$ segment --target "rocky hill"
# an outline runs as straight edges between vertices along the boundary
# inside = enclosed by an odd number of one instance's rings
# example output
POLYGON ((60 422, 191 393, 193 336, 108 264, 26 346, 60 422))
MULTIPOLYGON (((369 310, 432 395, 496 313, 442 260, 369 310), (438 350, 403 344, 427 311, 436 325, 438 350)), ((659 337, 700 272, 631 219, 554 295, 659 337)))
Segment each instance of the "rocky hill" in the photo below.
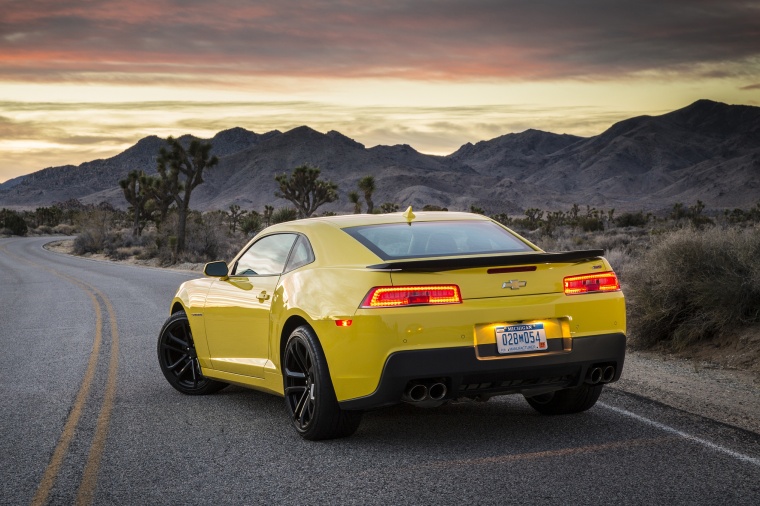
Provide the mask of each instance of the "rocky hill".
MULTIPOLYGON (((191 206, 199 210, 225 209, 232 203, 259 210, 266 204, 284 207, 287 203, 274 197, 276 176, 304 163, 322 168, 322 175, 339 185, 341 200, 323 209, 349 212, 352 208, 345 194, 356 189, 357 180, 371 173, 377 180, 376 203, 390 202, 417 207, 432 204, 455 209, 467 209, 473 204, 492 212, 520 213, 526 208, 564 209, 575 203, 622 210, 670 208, 674 202, 692 203, 700 198, 710 208, 751 207, 760 200, 760 107, 730 105, 702 100, 682 109, 660 116, 643 116, 621 121, 599 135, 588 138, 530 130, 464 146, 445 157, 422 154, 407 145, 367 147, 334 130, 324 134, 305 126, 285 132, 274 131, 258 135, 239 127, 220 132, 210 140, 221 163, 204 176, 206 182, 195 190, 191 206)), ((140 169, 155 174, 155 159, 164 140, 150 135, 114 158, 46 169, 0 184, 0 207, 33 208, 76 197, 86 203, 110 202, 118 207, 127 207, 117 183, 131 170, 140 169)))

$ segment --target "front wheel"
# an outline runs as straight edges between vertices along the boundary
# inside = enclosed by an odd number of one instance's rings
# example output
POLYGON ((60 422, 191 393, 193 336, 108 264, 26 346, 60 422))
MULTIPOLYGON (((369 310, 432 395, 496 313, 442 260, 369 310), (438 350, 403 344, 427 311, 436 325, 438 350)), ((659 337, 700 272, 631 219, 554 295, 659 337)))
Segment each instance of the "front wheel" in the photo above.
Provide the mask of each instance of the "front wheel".
POLYGON ((209 379, 202 375, 195 348, 187 316, 184 311, 178 311, 171 315, 164 324, 159 335, 157 346, 158 359, 161 370, 167 380, 176 390, 189 395, 202 395, 217 392, 228 385, 225 383, 209 379))
POLYGON ((361 420, 362 412, 341 410, 333 388, 326 361, 319 341, 311 328, 305 325, 295 329, 289 337, 284 351, 283 362, 284 391, 286 408, 295 429, 304 439, 311 440, 331 439, 350 436, 357 430, 361 420))
POLYGON ((597 401, 603 389, 603 385, 599 384, 595 385, 584 384, 578 387, 561 390, 554 392, 529 397, 525 397, 528 404, 541 414, 550 415, 557 415, 577 413, 590 409, 597 401))

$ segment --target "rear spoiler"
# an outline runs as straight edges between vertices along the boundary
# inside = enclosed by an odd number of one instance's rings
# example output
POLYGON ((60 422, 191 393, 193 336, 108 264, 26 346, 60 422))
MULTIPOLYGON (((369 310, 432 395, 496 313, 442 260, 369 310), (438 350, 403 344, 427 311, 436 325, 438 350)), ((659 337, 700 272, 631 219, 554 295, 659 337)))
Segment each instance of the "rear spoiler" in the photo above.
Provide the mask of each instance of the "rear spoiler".
POLYGON ((604 250, 598 249, 596 250, 586 250, 552 253, 542 252, 492 256, 470 256, 451 258, 429 259, 410 259, 394 262, 389 262, 367 266, 368 269, 381 270, 430 272, 480 267, 511 266, 529 264, 562 263, 576 263, 598 258, 604 255, 604 250))

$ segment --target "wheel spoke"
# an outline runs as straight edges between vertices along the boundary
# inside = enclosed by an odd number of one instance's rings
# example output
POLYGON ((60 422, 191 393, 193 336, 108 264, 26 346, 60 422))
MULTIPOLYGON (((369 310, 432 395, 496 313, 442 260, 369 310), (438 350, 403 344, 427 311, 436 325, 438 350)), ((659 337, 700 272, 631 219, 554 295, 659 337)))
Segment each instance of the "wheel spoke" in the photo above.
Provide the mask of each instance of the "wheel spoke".
POLYGON ((302 359, 299 348, 299 344, 295 343, 292 349, 292 356, 296 366, 303 372, 305 373, 307 372, 307 368, 305 363, 302 359))
POLYGON ((300 386, 290 386, 285 388, 285 395, 297 395, 307 388, 303 385, 300 386))
POLYGON ((177 374, 177 377, 181 377, 186 371, 189 366, 191 366, 192 362, 193 361, 187 361, 187 362, 177 374))
POLYGON ((186 347, 180 348, 171 345, 166 343, 162 343, 162 348, 166 350, 170 350, 179 353, 185 354, 186 352, 186 347))
POLYGON ((306 379, 306 375, 304 373, 300 372, 293 371, 286 367, 285 370, 285 374, 287 378, 291 379, 304 380, 306 379))
POLYGON ((169 338, 183 348, 183 349, 188 347, 188 342, 187 340, 183 340, 173 334, 171 330, 170 329, 167 333, 169 338))
POLYGON ((298 421, 302 428, 307 424, 304 420, 304 413, 306 406, 308 403, 309 392, 307 388, 303 394, 300 398, 294 410, 294 418, 298 421))
MULTIPOLYGON (((173 363, 171 364, 167 364, 167 369, 172 370, 176 368, 181 363, 189 357, 187 355, 183 355, 173 363)), ((181 372, 177 374, 181 374, 181 372)))
POLYGON ((310 369, 309 353, 305 346, 300 347, 296 350, 298 354, 298 359, 302 369, 302 371, 308 373, 310 369))

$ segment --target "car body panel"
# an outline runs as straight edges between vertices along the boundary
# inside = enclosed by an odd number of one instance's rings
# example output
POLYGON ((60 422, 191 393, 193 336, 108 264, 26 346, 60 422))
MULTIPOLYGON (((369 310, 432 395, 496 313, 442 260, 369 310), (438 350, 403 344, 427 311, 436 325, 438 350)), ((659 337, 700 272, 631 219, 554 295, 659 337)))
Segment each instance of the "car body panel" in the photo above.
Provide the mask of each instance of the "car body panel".
MULTIPOLYGON (((625 334, 625 304, 622 292, 564 295, 562 277, 612 269, 603 257, 571 263, 528 264, 535 270, 489 274, 486 267, 427 272, 368 268, 385 262, 343 231, 341 227, 407 221, 400 213, 388 215, 357 215, 310 219, 276 225, 263 230, 229 263, 230 269, 252 243, 272 233, 291 232, 306 235, 314 252, 314 262, 278 276, 204 278, 183 283, 171 307, 181 304, 188 314, 201 368, 205 376, 283 395, 281 364, 282 349, 294 324, 306 323, 314 329, 325 355, 337 400, 342 403, 370 398, 380 387, 384 370, 392 356, 411 351, 457 349, 488 370, 518 362, 523 364, 532 356, 572 356, 574 338, 625 334), (458 284, 464 297, 461 304, 366 309, 358 307, 372 286, 458 284), (495 351, 495 326, 523 322, 543 322, 551 345, 547 352, 499 356, 495 351), (272 297, 261 301, 255 297, 264 289, 272 297), (351 326, 339 327, 335 320, 351 320, 351 326)), ((419 213, 415 220, 490 220, 482 216, 465 213, 419 213)), ((538 247, 521 238, 533 251, 540 252, 538 247)))

